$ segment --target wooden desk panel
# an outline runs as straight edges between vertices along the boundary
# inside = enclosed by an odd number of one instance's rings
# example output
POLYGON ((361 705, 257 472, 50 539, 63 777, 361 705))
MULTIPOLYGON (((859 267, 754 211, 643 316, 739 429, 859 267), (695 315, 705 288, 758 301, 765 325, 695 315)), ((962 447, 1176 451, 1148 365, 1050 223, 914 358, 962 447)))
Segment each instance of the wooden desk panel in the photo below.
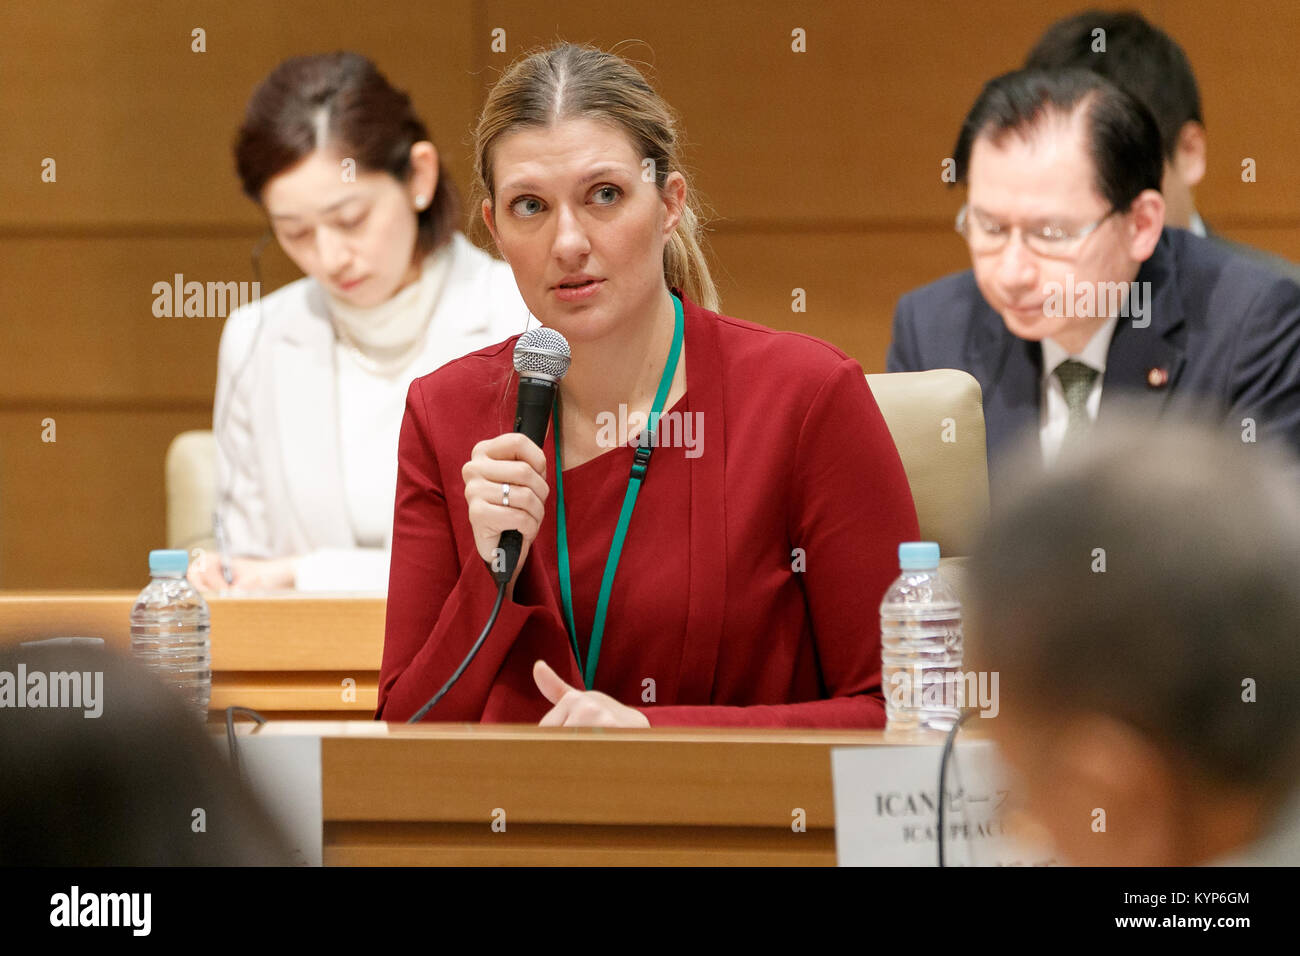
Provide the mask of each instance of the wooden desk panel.
MULTIPOLYGON (((531 725, 389 724, 372 720, 383 631, 384 599, 211 595, 214 677, 212 707, 214 717, 229 704, 249 705, 271 719, 263 727, 240 721, 239 734, 321 734, 324 861, 328 865, 832 865, 836 862, 829 750, 835 746, 885 743, 883 733, 803 730, 537 728, 531 725), (342 700, 342 681, 354 678, 356 701, 342 700), (505 811, 505 832, 492 830, 496 811, 505 811), (806 830, 793 830, 794 810, 802 810, 806 830)), ((129 611, 135 593, 0 592, 0 645, 59 635, 99 636, 120 653, 129 651, 129 611)))
POLYGON ((836 861, 830 751, 834 746, 886 744, 883 732, 669 728, 642 730, 455 724, 429 725, 274 722, 254 731, 259 734, 321 733, 325 865, 834 865, 836 861), (792 829, 796 807, 804 811, 806 832, 792 829), (493 831, 493 818, 504 810, 504 832, 493 831))
POLYGON ((811 828, 806 832, 734 827, 543 826, 515 825, 503 833, 489 833, 479 824, 325 824, 324 864, 328 866, 831 866, 836 864, 834 829, 811 828))
MULTIPOLYGON (((378 670, 382 654, 385 598, 375 595, 324 597, 291 593, 240 595, 204 594, 211 610, 213 686, 210 710, 217 713, 234 704, 279 717, 332 715, 371 719, 377 705, 378 670)), ((138 592, 0 591, 0 645, 57 636, 89 636, 102 638, 113 651, 130 653, 129 612, 138 592)))

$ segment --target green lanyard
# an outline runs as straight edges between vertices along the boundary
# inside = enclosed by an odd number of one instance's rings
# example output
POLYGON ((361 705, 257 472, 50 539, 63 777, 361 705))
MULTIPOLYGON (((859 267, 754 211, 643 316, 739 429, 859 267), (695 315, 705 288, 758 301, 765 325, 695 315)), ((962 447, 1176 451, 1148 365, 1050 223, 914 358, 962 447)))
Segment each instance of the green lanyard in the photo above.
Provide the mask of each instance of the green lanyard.
MULTIPOLYGON (((629 523, 642 483, 647 472, 659 420, 674 377, 684 338, 683 306, 674 294, 675 329, 670 351, 652 407, 647 431, 636 451, 626 492, 605 567, 596 608, 584 675, 586 689, 592 689, 598 661, 611 591, 629 523)), ((559 397, 557 392, 554 411, 557 505, 557 546, 561 593, 566 622, 577 662, 583 668, 576 637, 573 608, 562 474, 563 470, 560 424, 559 397)))

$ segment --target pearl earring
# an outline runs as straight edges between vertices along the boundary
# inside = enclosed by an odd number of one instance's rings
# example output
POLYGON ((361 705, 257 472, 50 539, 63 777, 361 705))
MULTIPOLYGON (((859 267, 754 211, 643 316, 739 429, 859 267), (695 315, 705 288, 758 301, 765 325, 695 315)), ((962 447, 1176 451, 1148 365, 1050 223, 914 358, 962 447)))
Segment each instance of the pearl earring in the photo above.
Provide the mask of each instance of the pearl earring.
POLYGON ((428 206, 428 198, 422 194, 416 196, 414 201, 416 209, 422 211, 428 206))

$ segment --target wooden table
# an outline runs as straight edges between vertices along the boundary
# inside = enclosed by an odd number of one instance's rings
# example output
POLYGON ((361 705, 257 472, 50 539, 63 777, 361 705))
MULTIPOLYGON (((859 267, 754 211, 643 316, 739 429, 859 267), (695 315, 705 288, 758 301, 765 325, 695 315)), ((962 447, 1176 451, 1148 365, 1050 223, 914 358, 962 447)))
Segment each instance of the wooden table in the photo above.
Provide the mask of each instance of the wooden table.
POLYGON ((321 734, 324 863, 330 865, 830 865, 836 862, 830 752, 837 745, 888 745, 882 732, 669 728, 637 730, 539 727, 519 725, 405 724, 292 721, 240 727, 240 734, 321 734), (792 826, 801 816, 807 829, 792 826))
MULTIPOLYGON (((204 594, 211 611, 213 685, 210 710, 217 713, 232 705, 248 706, 270 718, 339 719, 371 719, 377 706, 377 683, 383 643, 385 596, 376 594, 319 596, 287 591, 240 594, 204 594)), ((57 636, 101 637, 114 651, 130 652, 129 613, 138 592, 112 591, 0 591, 0 645, 57 636)))
MULTIPOLYGON (((321 737, 324 862, 328 865, 491 864, 832 865, 836 862, 830 752, 835 745, 889 745, 881 732, 787 730, 539 728, 531 725, 406 724, 373 721, 386 601, 378 595, 321 597, 285 594, 205 595, 212 611, 213 714, 232 704, 250 706, 271 719, 268 724, 237 723, 239 734, 307 734, 321 737)), ((55 636, 100 636, 114 650, 129 651, 129 614, 135 592, 46 592, 0 592, 0 645, 55 636)))

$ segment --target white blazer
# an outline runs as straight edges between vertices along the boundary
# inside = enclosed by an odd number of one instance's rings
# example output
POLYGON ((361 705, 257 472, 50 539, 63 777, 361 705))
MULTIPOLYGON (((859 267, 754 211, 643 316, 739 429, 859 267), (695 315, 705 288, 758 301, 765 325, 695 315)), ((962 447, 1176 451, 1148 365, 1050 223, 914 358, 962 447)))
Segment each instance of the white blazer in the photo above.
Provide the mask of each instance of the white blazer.
MULTIPOLYGON (((337 406, 338 385, 334 359, 335 337, 323 288, 313 279, 303 278, 233 312, 226 321, 220 343, 214 419, 217 447, 217 503, 230 555, 268 558, 307 554, 300 566, 297 584, 303 590, 385 590, 391 544, 391 525, 383 548, 357 548, 346 507, 337 406)), ((478 249, 458 232, 445 249, 454 258, 433 314, 424 349, 408 378, 423 376, 455 358, 523 331, 530 320, 509 266, 478 249)))

